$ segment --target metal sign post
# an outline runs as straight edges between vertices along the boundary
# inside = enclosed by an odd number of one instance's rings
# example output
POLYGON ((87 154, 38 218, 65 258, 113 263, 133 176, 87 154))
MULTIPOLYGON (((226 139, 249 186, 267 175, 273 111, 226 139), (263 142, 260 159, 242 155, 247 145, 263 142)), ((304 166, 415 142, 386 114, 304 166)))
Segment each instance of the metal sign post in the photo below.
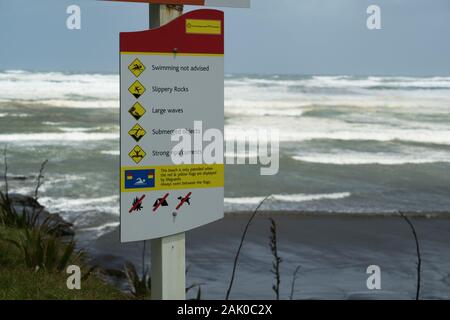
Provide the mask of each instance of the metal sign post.
POLYGON ((191 11, 182 16, 183 4, 212 5, 246 7, 250 0, 121 0, 127 2, 149 2, 149 30, 134 32, 124 32, 120 34, 120 111, 121 118, 120 187, 121 242, 127 242, 151 240, 151 261, 152 299, 185 300, 185 232, 224 218, 224 168, 223 149, 224 115, 224 15, 222 11, 206 9, 191 11))
MULTIPOLYGON (((185 300, 186 296, 185 291, 185 286, 186 282, 185 275, 185 232, 174 235, 156 239, 151 241, 151 300, 185 300)), ((182 6, 171 6, 156 4, 149 4, 149 25, 150 29, 157 28, 173 20, 182 14, 182 6)))
POLYGON ((173 20, 181 15, 183 11, 183 5, 173 5, 153 4, 149 4, 149 28, 154 29, 159 27, 173 20))

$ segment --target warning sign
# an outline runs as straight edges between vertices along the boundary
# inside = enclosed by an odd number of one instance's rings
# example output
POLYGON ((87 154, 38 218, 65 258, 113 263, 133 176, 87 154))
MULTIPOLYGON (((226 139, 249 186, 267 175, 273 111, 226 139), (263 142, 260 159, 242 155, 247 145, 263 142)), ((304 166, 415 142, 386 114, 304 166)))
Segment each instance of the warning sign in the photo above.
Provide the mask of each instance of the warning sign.
POLYGON ((139 146, 137 145, 130 151, 129 155, 132 160, 137 164, 138 164, 145 158, 146 154, 146 152, 139 146))
POLYGON ((138 77, 144 72, 146 68, 145 67, 139 59, 135 59, 129 66, 128 69, 137 77, 138 77))
POLYGON ((131 137, 137 142, 138 142, 142 139, 141 138, 145 136, 146 132, 139 124, 137 124, 128 132, 131 137))
POLYGON ((138 81, 136 80, 128 89, 131 94, 137 99, 141 97, 144 93, 146 90, 144 86, 138 81))
POLYGON ((155 212, 157 211, 159 207, 168 207, 169 205, 167 201, 167 199, 169 195, 169 193, 166 193, 163 197, 156 200, 153 206, 153 212, 155 212))
POLYGON ((188 190, 193 189, 216 188, 220 188, 224 186, 224 164, 205 164, 197 165, 189 165, 140 167, 138 170, 131 167, 126 167, 122 168, 122 181, 121 192, 133 192, 143 188, 150 191, 180 190, 184 189, 188 190))
POLYGON ((177 205, 176 210, 179 210, 186 202, 190 207, 191 203, 191 198, 192 192, 190 192, 185 196, 184 197, 182 196, 178 197, 178 200, 180 200, 180 203, 177 205))
POLYGON ((146 109, 138 102, 136 102, 129 110, 128 112, 138 121, 146 112, 146 109))
POLYGON ((121 242, 128 242, 155 239, 188 231, 223 218, 224 214, 224 157, 210 157, 211 145, 215 145, 215 154, 223 154, 224 105, 224 19, 222 11, 205 9, 192 11, 156 29, 136 32, 120 33, 120 67, 121 107, 120 112, 121 156, 120 184, 121 242), (208 131, 218 134, 211 140, 205 139, 208 131), (180 134, 181 140, 173 139, 180 134))
POLYGON ((130 208, 129 213, 132 213, 136 211, 140 211, 143 210, 143 201, 146 196, 147 195, 144 195, 139 198, 137 196, 133 201, 131 209, 130 208))
POLYGON ((123 191, 139 191, 145 189, 152 190, 155 186, 155 169, 131 169, 123 171, 122 181, 124 181, 124 184, 122 188, 123 191))

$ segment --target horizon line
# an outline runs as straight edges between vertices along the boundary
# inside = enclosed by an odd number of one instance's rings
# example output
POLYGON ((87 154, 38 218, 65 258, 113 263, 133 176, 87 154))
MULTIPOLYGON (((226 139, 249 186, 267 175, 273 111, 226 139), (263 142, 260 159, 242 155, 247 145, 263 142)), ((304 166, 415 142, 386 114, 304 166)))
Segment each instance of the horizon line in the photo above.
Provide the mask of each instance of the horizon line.
MULTIPOLYGON (((415 77, 420 78, 443 77, 450 77, 450 74, 421 74, 389 73, 318 73, 297 73, 291 72, 287 73, 257 72, 225 72, 225 78, 229 76, 298 76, 302 76, 306 77, 311 76, 324 76, 322 77, 331 76, 354 77, 415 77)), ((17 68, 4 69, 0 68, 0 73, 59 73, 67 75, 76 74, 80 75, 84 74, 87 75, 119 75, 119 71, 90 71, 92 72, 84 71, 62 70, 38 69, 15 69, 17 68)))

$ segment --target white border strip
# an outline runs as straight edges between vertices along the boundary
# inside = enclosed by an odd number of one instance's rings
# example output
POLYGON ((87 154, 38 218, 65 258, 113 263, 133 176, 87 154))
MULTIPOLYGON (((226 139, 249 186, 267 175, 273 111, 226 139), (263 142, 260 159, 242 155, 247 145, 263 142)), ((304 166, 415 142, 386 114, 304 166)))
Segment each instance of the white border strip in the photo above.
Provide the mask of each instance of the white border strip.
POLYGON ((245 8, 250 8, 251 4, 251 0, 205 0, 205 5, 207 6, 226 7, 245 8))

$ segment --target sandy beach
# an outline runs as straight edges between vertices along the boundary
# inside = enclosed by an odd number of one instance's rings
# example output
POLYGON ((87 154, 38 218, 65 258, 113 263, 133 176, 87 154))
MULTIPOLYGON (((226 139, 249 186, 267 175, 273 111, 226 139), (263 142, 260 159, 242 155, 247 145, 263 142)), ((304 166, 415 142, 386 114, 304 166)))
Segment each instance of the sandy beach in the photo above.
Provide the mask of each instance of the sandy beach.
MULTIPOLYGON (((269 216, 275 218, 278 227, 279 253, 283 260, 281 267, 281 299, 289 299, 293 272, 300 265, 293 299, 414 299, 416 284, 416 258, 414 238, 407 224, 400 217, 322 216, 292 214, 288 215, 265 212, 256 217, 250 228, 241 255, 231 296, 232 299, 274 299, 272 289, 273 277, 270 272, 272 259, 269 247, 269 216), (371 291, 366 288, 366 268, 370 265, 380 265, 382 273, 382 290, 371 291)), ((203 299, 224 299, 231 274, 234 255, 249 215, 229 214, 225 219, 188 233, 186 238, 188 271, 187 284, 202 283, 203 299)), ((417 230, 422 254, 422 299, 450 298, 450 253, 448 249, 450 242, 450 218, 436 218, 413 217, 412 221, 417 230)), ((87 249, 97 257, 95 261, 110 268, 121 268, 125 260, 130 260, 140 267, 142 263, 142 243, 122 245, 118 243, 118 229, 90 243, 87 249)), ((149 263, 149 254, 146 259, 149 263)))

